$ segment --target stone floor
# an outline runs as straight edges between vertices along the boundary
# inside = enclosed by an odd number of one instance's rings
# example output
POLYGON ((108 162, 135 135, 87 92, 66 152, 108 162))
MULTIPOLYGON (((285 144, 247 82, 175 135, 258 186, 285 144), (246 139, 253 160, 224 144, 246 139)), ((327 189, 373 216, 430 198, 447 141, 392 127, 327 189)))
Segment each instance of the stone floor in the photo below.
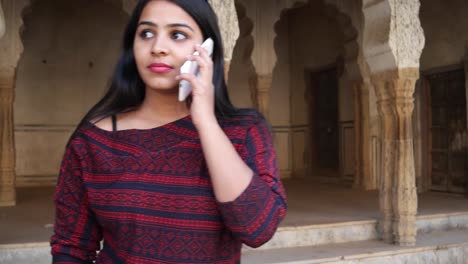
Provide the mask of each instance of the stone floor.
MULTIPOLYGON (((284 180, 288 197, 288 214, 281 226, 297 226, 317 224, 335 223, 362 220, 377 219, 379 215, 378 208, 378 191, 361 191, 338 185, 313 183, 303 180, 284 180)), ((54 214, 53 197, 54 187, 29 188, 18 188, 18 201, 17 206, 13 207, 0 208, 0 245, 47 242, 52 232, 52 226, 54 214)), ((430 192, 419 195, 419 215, 425 215, 460 212, 468 212, 468 198, 458 195, 430 192)))

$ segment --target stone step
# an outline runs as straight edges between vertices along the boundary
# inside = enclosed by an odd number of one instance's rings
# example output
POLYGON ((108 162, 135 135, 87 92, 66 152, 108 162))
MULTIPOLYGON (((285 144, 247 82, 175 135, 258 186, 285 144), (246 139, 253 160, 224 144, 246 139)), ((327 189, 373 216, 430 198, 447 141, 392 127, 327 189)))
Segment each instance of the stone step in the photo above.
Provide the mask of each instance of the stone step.
MULTIPOLYGON (((374 240, 305 247, 300 247, 276 249, 260 249, 243 251, 242 264, 316 264, 320 263, 339 264, 424 264, 428 263, 449 264, 468 264, 468 230, 451 230, 449 231, 438 231, 426 234, 419 234, 417 240, 417 245, 413 247, 399 247, 374 240)), ((51 264, 50 249, 48 243, 28 243, 30 244, 0 246, 0 264, 51 264)))
POLYGON ((428 233, 447 230, 461 230, 468 229, 468 212, 460 212, 456 213, 452 213, 438 214, 419 216, 417 218, 417 229, 420 234, 428 233))
MULTIPOLYGON (((288 250, 290 249, 300 255, 301 250, 328 248, 333 248, 351 243, 374 243, 378 239, 377 226, 377 220, 358 221, 290 227, 286 226, 280 227, 273 238, 259 249, 253 250, 246 246, 242 249, 245 253, 256 252, 272 252, 288 250)), ((31 263, 31 259, 35 259, 34 264, 51 263, 50 250, 48 242, 42 243, 28 243, 22 244, 0 245, 0 264, 22 264, 31 263)), ((468 231, 468 212, 461 212, 459 213, 454 213, 419 216, 417 218, 417 227, 419 235, 430 235, 437 232, 455 230, 468 231)))
MULTIPOLYGON (((358 221, 338 223, 324 224, 290 227, 279 227, 273 238, 261 247, 263 249, 291 248, 295 247, 314 246, 355 241, 361 241, 377 239, 378 238, 377 229, 377 220, 366 220, 364 221, 358 221)), ((248 251, 250 248, 244 245, 244 250, 248 251)))
POLYGON ((50 264, 52 260, 50 253, 50 247, 48 242, 41 243, 30 243, 20 244, 0 245, 0 264, 50 264))
MULTIPOLYGON (((286 248, 299 247, 314 246, 330 244, 351 242, 371 240, 375 240, 379 239, 377 228, 377 220, 365 220, 363 221, 357 221, 337 223, 310 225, 306 226, 284 227, 280 227, 272 239, 260 248, 264 249, 286 248)), ((423 234, 432 232, 459 229, 468 229, 468 212, 459 212, 455 213, 451 213, 417 216, 417 228, 418 234, 423 234)), ((251 249, 245 245, 244 250, 248 251, 251 249)))
POLYGON ((430 233, 418 235, 417 241, 417 245, 412 247, 401 247, 384 243, 376 240, 344 243, 328 245, 275 249, 261 249, 245 251, 242 257, 242 264, 316 264, 320 263, 339 264, 423 264, 431 263, 444 264, 468 264, 468 230, 451 230, 449 231, 438 231, 430 233))

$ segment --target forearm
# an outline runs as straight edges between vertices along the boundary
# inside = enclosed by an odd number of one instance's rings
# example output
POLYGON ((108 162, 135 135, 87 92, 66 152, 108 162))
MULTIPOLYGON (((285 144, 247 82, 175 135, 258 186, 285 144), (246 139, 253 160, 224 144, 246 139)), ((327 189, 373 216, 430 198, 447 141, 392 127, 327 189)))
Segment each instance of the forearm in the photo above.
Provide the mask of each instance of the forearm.
POLYGON ((197 129, 200 137, 203 152, 208 167, 216 198, 220 202, 229 202, 235 200, 248 186, 253 176, 253 172, 242 159, 239 155, 229 139, 216 121, 202 125, 197 129))

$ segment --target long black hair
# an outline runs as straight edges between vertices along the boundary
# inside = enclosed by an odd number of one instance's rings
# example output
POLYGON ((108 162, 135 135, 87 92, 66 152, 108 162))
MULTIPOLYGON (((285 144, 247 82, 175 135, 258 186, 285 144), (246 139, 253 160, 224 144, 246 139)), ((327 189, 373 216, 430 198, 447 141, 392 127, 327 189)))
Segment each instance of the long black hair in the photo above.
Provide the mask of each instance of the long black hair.
MULTIPOLYGON (((134 38, 137 30, 139 20, 142 12, 145 7, 151 0, 140 0, 137 4, 130 18, 125 30, 123 40, 123 49, 114 71, 109 88, 104 96, 89 111, 84 117, 78 127, 86 121, 96 120, 96 122, 110 116, 135 109, 141 105, 145 97, 145 85, 138 72, 133 51, 134 38)), ((210 5, 207 0, 168 0, 179 6, 193 18, 201 29, 204 39, 209 37, 213 39, 214 43, 213 57, 213 84, 215 88, 215 113, 218 118, 228 118, 245 114, 245 111, 235 108, 230 101, 227 90, 224 73, 224 67, 223 44, 216 14, 210 5)))

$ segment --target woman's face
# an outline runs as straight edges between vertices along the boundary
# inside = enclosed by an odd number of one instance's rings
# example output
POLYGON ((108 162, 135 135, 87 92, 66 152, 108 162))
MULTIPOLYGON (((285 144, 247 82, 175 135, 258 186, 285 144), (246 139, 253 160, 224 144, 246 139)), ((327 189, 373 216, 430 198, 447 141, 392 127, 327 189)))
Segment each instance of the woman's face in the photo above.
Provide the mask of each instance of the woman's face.
POLYGON ((172 2, 164 0, 154 0, 148 2, 141 15, 134 40, 133 50, 138 71, 147 88, 163 91, 168 91, 172 93, 177 93, 178 81, 174 78, 180 73, 180 68, 185 61, 187 56, 193 53, 195 44, 201 44, 203 40, 203 35, 201 30, 193 18, 181 8, 172 2))

